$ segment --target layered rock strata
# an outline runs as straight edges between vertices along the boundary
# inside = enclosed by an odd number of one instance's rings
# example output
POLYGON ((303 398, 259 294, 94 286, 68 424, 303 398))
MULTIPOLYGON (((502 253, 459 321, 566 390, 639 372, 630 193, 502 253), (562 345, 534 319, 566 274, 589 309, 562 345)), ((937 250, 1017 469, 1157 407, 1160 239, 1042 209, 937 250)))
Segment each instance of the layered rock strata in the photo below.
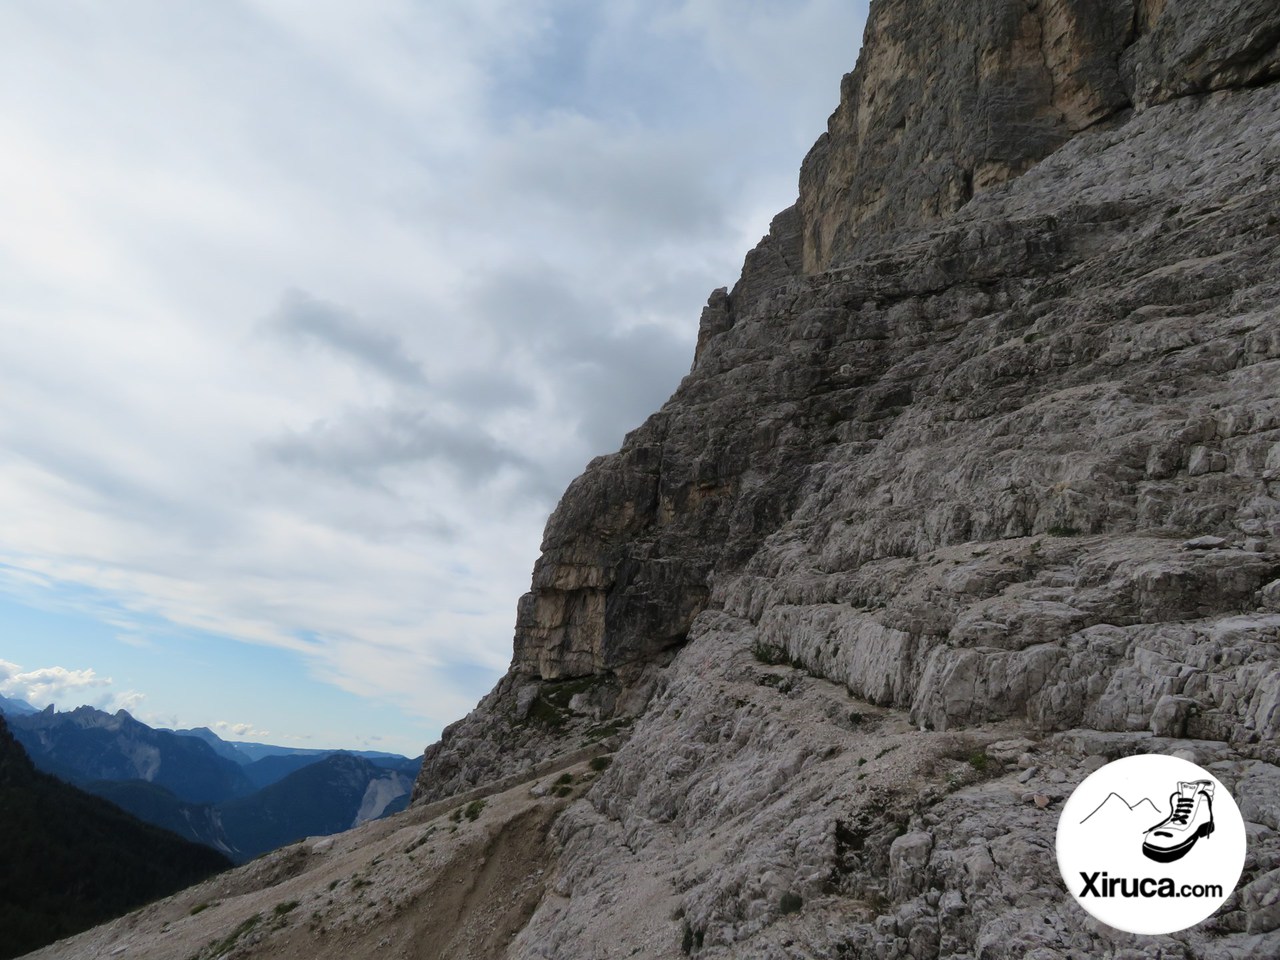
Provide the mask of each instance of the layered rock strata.
POLYGON ((959 211, 972 197, 1021 174, 1085 129, 1183 96, 1265 83, 1280 75, 1280 36, 1270 0, 1028 0, 1024 2, 949 0, 926 3, 890 0, 873 5, 858 67, 843 80, 840 105, 802 166, 799 203, 804 226, 803 259, 806 272, 817 272, 874 248, 891 235, 937 222, 959 211))
MULTIPOLYGON (((493 695, 429 751, 418 795, 428 799, 508 774, 586 739, 607 738, 638 714, 720 579, 770 565, 759 547, 800 523, 831 576, 849 580, 866 564, 918 557, 944 545, 1046 533, 1191 535, 1209 530, 1258 537, 1271 530, 1274 502, 1263 480, 1273 415, 1263 362, 1275 345, 1264 307, 1273 302, 1273 105, 1263 92, 1276 72, 1276 13, 1257 3, 1064 3, 874 4, 862 56, 843 84, 841 105, 804 165, 799 203, 777 217, 732 290, 715 291, 704 310, 694 368, 667 405, 573 483, 549 522, 530 593, 520 602, 512 668, 493 695), (968 170, 976 189, 954 193, 930 164, 968 170)), ((931 699, 956 662, 973 663, 971 654, 939 654, 924 689, 931 699)), ((901 634, 896 620, 923 617, 901 598, 876 622, 901 634)), ((922 673, 928 658, 917 650, 909 669, 922 673)), ((915 710, 940 723, 936 706, 915 710)))
POLYGON ((1273 0, 876 0, 858 66, 842 83, 840 104, 802 169, 798 202, 776 218, 734 287, 713 292, 704 311, 692 370, 666 405, 572 484, 549 522, 530 593, 520 602, 512 667, 491 694, 428 750, 412 809, 349 837, 280 851, 199 891, 50 950, 47 957, 129 956, 224 955, 255 957, 763 958, 1227 960, 1280 957, 1280 82, 1280 10, 1273 0), (1059 810, 1075 785, 1110 759, 1141 752, 1176 753, 1207 766, 1234 796, 1245 819, 1249 845, 1240 884, 1213 918, 1169 936, 1129 936, 1091 920, 1066 893, 1052 853, 1059 810))
POLYGON ((625 956, 610 930, 644 928, 647 956, 894 956, 1273 956, 1280 948, 1272 901, 1280 864, 1280 754, 1280 85, 1280 11, 1264 3, 1000 2, 874 3, 862 55, 825 133, 804 163, 798 204, 777 218, 733 289, 709 298, 692 371, 665 407, 571 485, 550 523, 530 595, 522 601, 511 673, 483 705, 428 752, 419 793, 441 796, 595 737, 623 745, 604 781, 558 821, 557 879, 509 956, 625 956), (1075 782, 1108 758, 1150 749, 1181 750, 1210 766, 1248 810, 1252 846, 1241 888, 1214 920, 1158 942, 1101 929, 1066 898, 1051 855, 1057 807, 1075 782), (897 781, 876 774, 868 729, 902 750, 897 781), (565 709, 530 720, 546 697, 559 697, 565 709))

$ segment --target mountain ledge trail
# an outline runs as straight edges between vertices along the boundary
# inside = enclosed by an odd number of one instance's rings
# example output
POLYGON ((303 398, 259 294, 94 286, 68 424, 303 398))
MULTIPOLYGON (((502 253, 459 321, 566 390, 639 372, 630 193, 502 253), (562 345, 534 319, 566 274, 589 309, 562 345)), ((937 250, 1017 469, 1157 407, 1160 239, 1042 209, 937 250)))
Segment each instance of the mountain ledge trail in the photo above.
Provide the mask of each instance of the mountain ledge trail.
POLYGON ((1273 0, 878 0, 836 113, 802 167, 798 203, 777 216, 732 289, 713 292, 703 312, 694 367, 665 406, 571 484, 548 523, 531 590, 520 602, 512 667, 482 703, 429 748, 410 811, 331 840, 306 842, 37 955, 163 957, 849 958, 1235 958, 1280 956, 1280 201, 1280 13, 1273 0), (1240 886, 1211 919, 1172 936, 1132 936, 1091 921, 1063 890, 1053 854, 1057 813, 1077 782, 1108 760, 1138 752, 1173 752, 1206 766, 1236 797, 1250 834, 1240 886), (579 752, 595 743, 612 752, 608 769, 592 770, 579 752), (450 815, 497 784, 476 820, 450 815))

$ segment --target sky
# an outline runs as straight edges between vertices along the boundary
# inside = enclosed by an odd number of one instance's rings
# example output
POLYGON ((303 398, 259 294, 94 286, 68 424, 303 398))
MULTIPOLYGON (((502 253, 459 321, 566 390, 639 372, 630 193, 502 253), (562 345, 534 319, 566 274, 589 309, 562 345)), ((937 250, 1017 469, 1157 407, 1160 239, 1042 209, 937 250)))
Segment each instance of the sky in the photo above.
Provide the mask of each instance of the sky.
POLYGON ((516 602, 527 587, 546 518, 568 481, 660 406, 690 367, 700 308, 713 288, 730 285, 773 215, 795 200, 798 166, 837 103, 840 77, 855 64, 867 4, 845 0, 189 0, 9 0, 0 11, 0 694, 66 710, 85 703, 169 727, 209 726, 229 739, 418 753, 489 690, 509 663, 516 602))

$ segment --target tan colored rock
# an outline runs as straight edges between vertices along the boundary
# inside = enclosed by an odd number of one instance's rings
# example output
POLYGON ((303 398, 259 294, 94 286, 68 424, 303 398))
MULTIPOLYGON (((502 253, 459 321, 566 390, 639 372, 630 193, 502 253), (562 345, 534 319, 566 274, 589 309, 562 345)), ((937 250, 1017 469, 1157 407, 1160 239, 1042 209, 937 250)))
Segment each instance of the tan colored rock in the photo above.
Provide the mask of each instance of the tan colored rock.
POLYGON ((961 1, 924 4, 894 0, 873 5, 858 66, 842 83, 840 104, 801 170, 800 207, 804 232, 803 262, 806 272, 820 271, 880 244, 883 235, 938 222, 964 206, 974 194, 1018 176, 1078 132, 1129 106, 1119 73, 1120 56, 1133 35, 1133 7, 1129 0, 1049 0, 1028 4, 1017 0, 981 5, 961 1), (910 179, 885 177, 889 170, 912 170, 910 179))

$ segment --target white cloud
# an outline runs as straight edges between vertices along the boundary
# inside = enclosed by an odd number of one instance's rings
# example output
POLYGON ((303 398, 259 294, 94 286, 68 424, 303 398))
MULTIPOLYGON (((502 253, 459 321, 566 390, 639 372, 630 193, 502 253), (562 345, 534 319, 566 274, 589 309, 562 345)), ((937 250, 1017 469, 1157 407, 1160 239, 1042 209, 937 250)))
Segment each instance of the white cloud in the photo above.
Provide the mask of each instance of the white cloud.
POLYGON ((125 710, 136 717, 141 706, 146 698, 145 694, 135 691, 125 691, 113 697, 107 709, 111 712, 125 710))
MULTIPOLYGON (((70 669, 59 666, 43 667, 28 671, 10 662, 0 660, 0 694, 25 700, 35 705, 54 703, 66 708, 84 704, 99 705, 116 704, 118 698, 104 693, 104 689, 114 684, 111 678, 98 676, 92 668, 70 669)), ((124 700, 141 699, 141 694, 132 693, 124 696, 124 700)))
POLYGON ((712 287, 732 283, 743 253, 794 194, 798 159, 820 131, 856 50, 861 12, 832 0, 740 4, 709 0, 580 4, 491 0, 463 5, 250 0, 244 4, 174 5, 155 0, 64 4, 19 1, 0 10, 0 330, 6 403, 0 411, 0 507, 7 521, 3 582, 87 588, 113 600, 116 616, 171 623, 299 653, 314 675, 362 696, 390 699, 439 727, 459 715, 508 661, 515 600, 526 587, 546 514, 570 477, 659 405, 689 366, 699 307, 712 287))
POLYGON ((239 722, 217 721, 213 726, 214 730, 222 737, 233 737, 240 740, 257 740, 269 736, 270 731, 259 729, 251 723, 239 722))

